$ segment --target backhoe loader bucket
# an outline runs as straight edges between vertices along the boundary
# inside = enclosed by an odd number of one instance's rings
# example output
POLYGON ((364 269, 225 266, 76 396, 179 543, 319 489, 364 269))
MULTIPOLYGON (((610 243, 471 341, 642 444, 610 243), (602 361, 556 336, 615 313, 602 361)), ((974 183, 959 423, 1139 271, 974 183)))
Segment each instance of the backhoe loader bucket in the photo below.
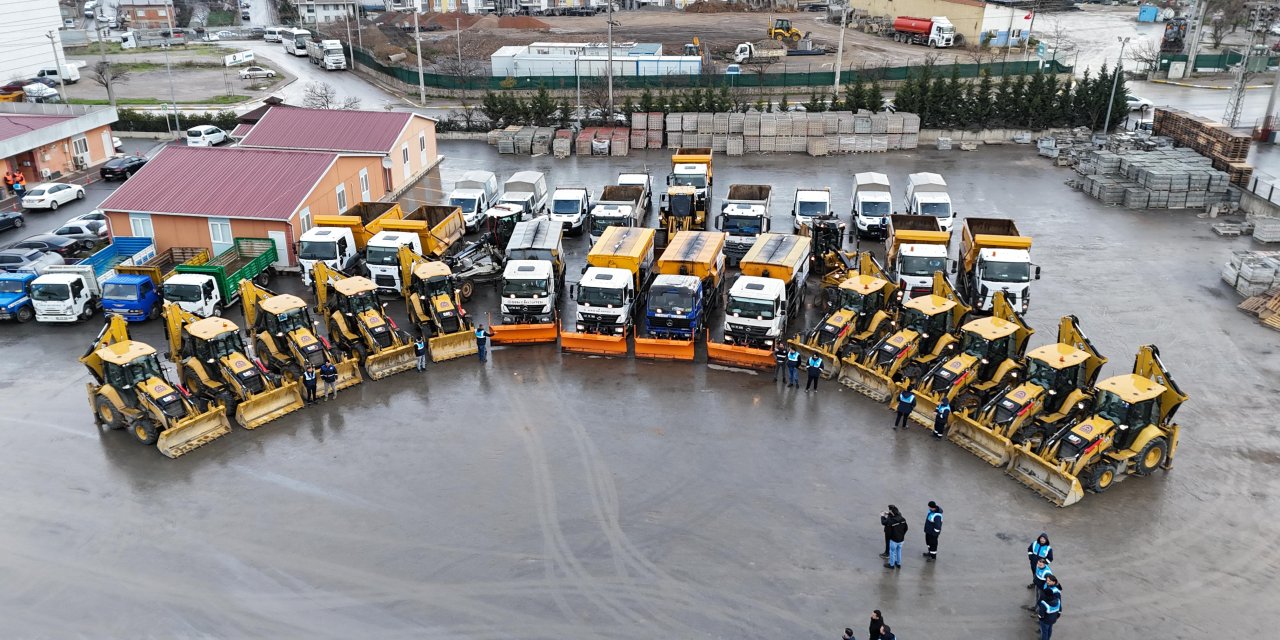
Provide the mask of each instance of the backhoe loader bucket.
POLYGON ((1029 487, 1059 507, 1069 506, 1081 500, 1084 495, 1084 489, 1078 478, 1063 471, 1061 467, 1042 458, 1031 451, 1029 443, 1025 443, 1010 448, 1011 456, 1006 472, 1021 483, 1029 487))
POLYGON ((560 335, 560 344, 562 351, 610 356, 620 356, 625 357, 628 353, 628 346, 626 334, 618 335, 606 335, 600 334, 567 332, 560 335))
POLYGON ((301 394, 301 385, 296 379, 281 383, 276 389, 254 395, 238 403, 236 411, 236 421, 246 429, 255 429, 271 421, 302 408, 304 404, 301 394))
POLYGON ((994 466, 1004 466, 1008 463, 1013 446, 1011 442, 1000 434, 982 425, 971 415, 958 412, 953 415, 948 433, 948 437, 951 441, 994 466))
POLYGON ((381 379, 397 373, 409 370, 416 366, 416 358, 413 344, 409 343, 398 346, 389 347, 375 353, 369 353, 365 360, 365 369, 370 379, 375 380, 381 379))
POLYGON ((160 433, 156 445, 160 452, 169 458, 176 458, 230 433, 231 429, 224 405, 214 404, 211 408, 203 413, 189 415, 184 419, 160 433))
POLYGON ((807 359, 812 355, 816 355, 823 361, 821 376, 824 379, 830 379, 837 376, 841 370, 841 360, 837 355, 830 352, 807 345, 796 339, 792 339, 788 343, 801 353, 800 365, 802 368, 807 366, 807 359))
POLYGON ((776 364, 772 349, 758 349, 708 341, 707 346, 709 362, 736 367, 759 370, 772 370, 776 364))
POLYGON ((336 360, 335 365, 337 370, 338 378, 336 384, 337 390, 342 390, 361 383, 363 381, 363 377, 360 371, 358 358, 353 357, 342 360, 336 360))
MULTIPOLYGON (((470 329, 458 332, 437 335, 428 340, 431 357, 434 363, 462 357, 478 353, 478 348, 475 335, 470 329)), ((408 356, 410 361, 406 368, 413 367, 413 352, 412 345, 408 345, 408 356)))
POLYGON ((694 361, 695 352, 694 339, 680 340, 653 338, 644 338, 636 337, 635 342, 635 357, 640 358, 663 360, 694 361))
POLYGON ((490 325, 489 329, 492 333, 490 343, 497 345, 505 345, 555 343, 559 333, 559 327, 556 322, 537 324, 520 324, 490 325))
POLYGON ((915 391, 916 405, 910 417, 915 422, 931 429, 933 427, 936 415, 937 406, 940 399, 932 394, 927 394, 918 390, 915 391))
POLYGON ((878 402, 887 402, 897 388, 889 378, 878 371, 865 366, 860 362, 851 358, 845 358, 840 369, 839 378, 841 383, 869 397, 878 402))

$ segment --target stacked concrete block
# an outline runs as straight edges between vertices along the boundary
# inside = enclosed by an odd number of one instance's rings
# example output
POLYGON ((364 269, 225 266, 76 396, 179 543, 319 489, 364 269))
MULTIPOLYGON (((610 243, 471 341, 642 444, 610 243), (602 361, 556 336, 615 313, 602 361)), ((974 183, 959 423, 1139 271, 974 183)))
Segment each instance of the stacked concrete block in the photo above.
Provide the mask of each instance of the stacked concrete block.
POLYGON ((696 119, 697 133, 701 135, 710 135, 713 133, 714 121, 714 114, 710 113, 698 113, 696 119))
POLYGON ((1253 168, 1246 162, 1252 141, 1248 134, 1239 132, 1219 122, 1175 109, 1156 109, 1153 119, 1153 133, 1158 136, 1166 136, 1173 139, 1177 144, 1188 147, 1211 160, 1213 168, 1228 173, 1231 183, 1246 187, 1253 168))
POLYGON ((713 113, 712 131, 711 132, 713 135, 718 134, 727 135, 729 132, 729 122, 731 114, 727 113, 713 113))
POLYGON ((1280 285, 1280 252, 1268 251, 1235 251, 1222 268, 1221 275, 1223 280, 1240 294, 1247 297, 1261 295, 1280 285))
POLYGON ((731 156, 740 156, 744 154, 745 148, 743 136, 736 134, 730 134, 726 141, 726 155, 731 156))
POLYGON ((1210 160, 1189 149, 1164 147, 1151 150, 1131 149, 1123 151, 1089 150, 1077 156, 1076 171, 1087 177, 1084 182, 1086 192, 1108 204, 1122 204, 1128 208, 1200 209, 1231 200, 1228 174, 1213 169, 1210 160), (1120 189, 1125 192, 1117 197, 1115 189, 1120 189))

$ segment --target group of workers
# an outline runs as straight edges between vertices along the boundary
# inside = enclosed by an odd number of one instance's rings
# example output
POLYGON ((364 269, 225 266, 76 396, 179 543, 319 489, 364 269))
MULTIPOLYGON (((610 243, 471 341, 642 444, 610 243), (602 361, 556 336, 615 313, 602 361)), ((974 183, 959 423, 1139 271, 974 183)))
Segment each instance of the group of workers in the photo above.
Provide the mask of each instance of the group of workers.
POLYGON ((21 172, 15 172, 7 170, 4 175, 4 182, 6 191, 20 198, 24 194, 26 187, 26 180, 25 175, 21 172))
MULTIPOLYGON (((780 342, 774 348, 775 370, 774 382, 783 379, 787 387, 798 387, 798 375, 801 362, 801 353, 793 347, 780 342)), ((817 391, 818 383, 821 376, 823 363, 821 358, 815 354, 811 354, 805 361, 807 379, 805 391, 817 391)))

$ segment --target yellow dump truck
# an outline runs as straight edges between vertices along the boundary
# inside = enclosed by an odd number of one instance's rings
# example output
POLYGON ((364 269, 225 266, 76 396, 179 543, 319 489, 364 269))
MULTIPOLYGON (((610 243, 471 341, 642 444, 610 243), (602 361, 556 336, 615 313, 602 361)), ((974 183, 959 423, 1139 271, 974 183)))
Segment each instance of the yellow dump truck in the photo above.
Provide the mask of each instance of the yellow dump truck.
POLYGON ((829 313, 810 329, 792 338, 789 343, 805 356, 818 355, 823 361, 822 376, 828 378, 836 376, 842 367, 841 360, 847 356, 859 357, 890 330, 898 314, 897 288, 886 276, 870 252, 862 252, 842 280, 826 294, 829 313))
POLYGON ((169 358, 177 365, 179 382, 194 394, 222 403, 233 411, 238 422, 246 429, 253 429, 304 407, 300 382, 296 379, 272 374, 260 363, 247 356, 245 345, 238 326, 222 317, 201 318, 168 301, 164 308, 165 330, 169 345, 169 358))
POLYGON ((369 279, 362 277, 350 277, 330 269, 321 261, 314 266, 313 283, 319 312, 324 318, 330 341, 349 355, 353 355, 363 363, 369 378, 376 380, 414 368, 416 361, 414 347, 408 335, 399 329, 387 315, 377 296, 377 286, 369 279))
POLYGON ((288 294, 276 294, 246 279, 240 282, 242 309, 248 331, 253 337, 254 355, 274 373, 300 380, 307 364, 318 370, 326 363, 333 363, 339 373, 335 388, 342 390, 363 382, 358 360, 352 356, 342 358, 333 352, 328 342, 314 332, 314 322, 307 304, 299 297, 288 294))
POLYGON ((403 245, 400 250, 402 294, 405 300, 409 318, 427 340, 432 360, 438 362, 477 353, 478 349, 475 338, 473 323, 461 305, 461 294, 451 270, 445 262, 429 260, 403 245))
POLYGON ((315 215, 312 221, 313 228, 344 228, 350 230, 358 250, 364 250, 369 240, 381 230, 381 222, 403 218, 403 211, 398 203, 370 202, 361 202, 352 206, 342 213, 335 215, 315 215))
POLYGON ((709 209, 713 187, 712 149, 697 147, 685 147, 674 150, 672 158, 672 171, 667 178, 667 190, 661 197, 660 215, 668 240, 679 231, 694 230, 705 230, 707 226, 707 213, 709 209))
POLYGON ((698 336, 704 333, 706 320, 719 303, 725 275, 725 257, 723 251, 727 234, 722 232, 682 231, 676 234, 655 264, 657 274, 649 288, 646 307, 646 337, 635 337, 635 357, 692 361, 694 357, 694 344, 698 336))
POLYGON ((928 295, 933 291, 934 273, 946 270, 949 249, 950 233, 942 230, 936 217, 929 215, 895 215, 889 217, 889 228, 885 239, 886 255, 885 270, 898 286, 904 302, 918 295, 928 295))
POLYGON ((1067 424, 1036 448, 1029 442, 1013 447, 1007 473, 1059 506, 1069 506, 1083 498, 1085 489, 1100 494, 1124 477, 1150 475, 1158 469, 1171 470, 1180 435, 1180 426, 1173 421, 1177 409, 1187 398, 1163 364, 1154 344, 1139 348, 1132 373, 1108 378, 1099 383, 1089 416, 1081 422, 1067 424))
POLYGON ((103 329, 80 359, 95 380, 86 385, 90 405, 94 412, 95 423, 113 429, 128 429, 138 441, 146 445, 155 445, 166 457, 175 458, 231 432, 225 407, 214 401, 201 410, 185 390, 175 386, 166 379, 155 349, 144 343, 130 340, 126 321, 119 315, 109 315, 103 329))
POLYGON ((416 254, 436 259, 446 254, 463 236, 465 224, 460 208, 450 205, 424 205, 399 218, 385 216, 367 225, 365 229, 376 233, 368 239, 365 249, 365 261, 370 277, 383 293, 398 294, 402 291, 400 249, 407 248, 416 254))
POLYGON ((802 316, 810 258, 810 238, 795 235, 766 233, 760 235, 739 263, 742 274, 729 289, 725 302, 724 343, 707 342, 708 362, 752 369, 768 370, 775 365, 773 347, 785 338, 790 320, 802 316))
POLYGON ((1014 445, 1027 441, 1035 449, 1059 426, 1081 418, 1088 409, 1093 393, 1093 386, 1106 359, 1096 349, 1080 328, 1076 316, 1065 316, 1060 319, 1057 335, 1057 343, 1038 347, 1027 353, 1025 372, 1016 384, 1001 391, 977 410, 955 412, 948 435, 949 439, 994 466, 1007 466, 1014 445))
POLYGON ((624 356, 628 353, 627 334, 632 331, 642 296, 646 290, 653 270, 656 231, 650 228, 612 226, 606 227, 587 255, 587 266, 581 279, 571 290, 576 306, 574 330, 561 334, 561 347, 563 351, 605 355, 624 356))
POLYGON ((991 310, 995 293, 1003 291, 1007 302, 1022 313, 1028 309, 1031 281, 1040 277, 1040 268, 1031 263, 1030 252, 1033 238, 1020 234, 1014 221, 1007 219, 965 217, 963 225, 957 279, 957 289, 976 311, 983 312, 991 310))

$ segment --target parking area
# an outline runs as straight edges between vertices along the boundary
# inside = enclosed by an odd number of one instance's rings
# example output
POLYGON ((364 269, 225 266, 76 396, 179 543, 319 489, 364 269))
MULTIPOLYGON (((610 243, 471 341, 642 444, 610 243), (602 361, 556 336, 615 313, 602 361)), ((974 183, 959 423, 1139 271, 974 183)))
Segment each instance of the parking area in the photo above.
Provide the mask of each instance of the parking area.
MULTIPOLYGON (((101 326, 1 325, 0 477, 8 492, 0 607, 10 636, 404 636, 452 638, 835 638, 846 625, 860 632, 871 609, 882 609, 900 637, 976 640, 1031 638, 1025 546, 1040 531, 1051 532, 1065 599, 1059 637, 1268 637, 1280 616, 1271 594, 1280 558, 1273 550, 1280 450, 1273 400, 1280 391, 1280 338, 1235 309, 1237 296, 1217 279, 1220 263, 1250 240, 1219 238, 1192 212, 1109 209, 1063 185, 1072 173, 1052 168, 1029 147, 1008 145, 971 153, 924 151, 817 158, 787 154, 715 159, 715 195, 737 182, 774 185, 774 229, 789 230, 791 195, 797 187, 829 187, 846 221, 854 172, 887 172, 900 201, 909 172, 934 171, 947 177, 959 216, 1008 217, 1035 239, 1034 260, 1043 268, 1027 316, 1034 346, 1051 342, 1058 317, 1072 313, 1109 361, 1103 377, 1128 371, 1138 345, 1154 343, 1190 399, 1177 414, 1184 429, 1174 470, 1131 480, 1062 510, 953 444, 933 441, 922 427, 894 434, 889 410, 830 380, 815 395, 779 388, 767 376, 697 364, 661 363, 560 354, 551 346, 497 348, 486 367, 471 357, 361 385, 253 431, 241 430, 174 461, 120 433, 95 430, 83 388, 89 377, 76 360, 101 326), (902 508, 911 526, 900 572, 882 569, 879 514, 890 502, 902 508), (945 507, 946 522, 937 563, 922 563, 924 505, 931 499, 945 507)), ((550 185, 583 184, 596 193, 621 171, 649 169, 657 189, 669 168, 669 151, 643 151, 626 158, 500 156, 482 143, 441 141, 441 180, 407 196, 435 202, 466 169, 544 171, 550 185)), ((587 238, 566 239, 570 282, 576 281, 588 247, 587 238)), ((482 289, 466 308, 479 318, 498 309, 492 290, 482 289)), ((132 326, 134 337, 163 350, 161 325, 132 326)), ((300 293, 297 277, 280 276, 271 288, 300 293)), ((387 299, 387 307, 404 327, 403 302, 387 299)))

